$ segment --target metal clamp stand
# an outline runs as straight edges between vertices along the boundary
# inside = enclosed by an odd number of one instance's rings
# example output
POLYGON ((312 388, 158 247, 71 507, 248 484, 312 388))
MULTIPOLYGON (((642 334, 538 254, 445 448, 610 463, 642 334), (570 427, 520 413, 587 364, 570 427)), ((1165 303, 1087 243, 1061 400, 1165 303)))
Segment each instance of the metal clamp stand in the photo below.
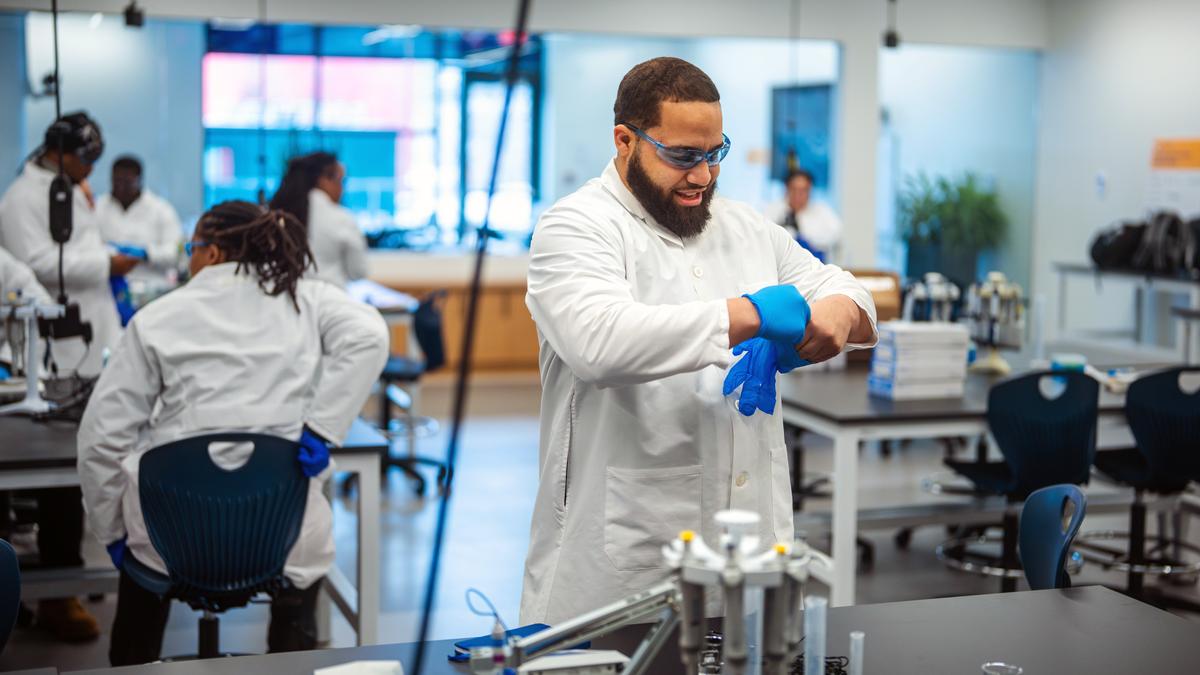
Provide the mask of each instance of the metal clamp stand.
POLYGON ((19 295, 13 304, 0 305, 0 320, 12 318, 23 322, 23 328, 26 352, 24 374, 26 381, 26 394, 24 400, 0 407, 0 415, 16 415, 20 414, 37 415, 44 414, 54 409, 55 404, 42 398, 39 389, 39 364, 37 356, 37 322, 38 318, 50 320, 61 318, 65 313, 65 308, 61 305, 38 305, 33 299, 23 300, 19 295))
POLYGON ((810 565, 817 564, 832 569, 832 560, 799 540, 758 551, 759 538, 748 533, 756 531, 760 516, 751 512, 730 510, 716 514, 717 523, 722 529, 719 548, 714 551, 695 532, 685 531, 662 550, 672 573, 671 578, 649 589, 530 636, 509 641, 506 665, 515 668, 541 656, 611 633, 621 627, 658 617, 622 672, 628 675, 646 675, 656 654, 676 626, 680 626, 679 649, 686 673, 698 673, 705 634, 705 591, 710 587, 722 588, 727 609, 724 621, 726 674, 744 675, 750 656, 746 640, 745 591, 748 586, 764 589, 761 635, 756 639, 763 646, 761 659, 764 675, 786 675, 788 661, 798 652, 803 636, 803 588, 810 565))

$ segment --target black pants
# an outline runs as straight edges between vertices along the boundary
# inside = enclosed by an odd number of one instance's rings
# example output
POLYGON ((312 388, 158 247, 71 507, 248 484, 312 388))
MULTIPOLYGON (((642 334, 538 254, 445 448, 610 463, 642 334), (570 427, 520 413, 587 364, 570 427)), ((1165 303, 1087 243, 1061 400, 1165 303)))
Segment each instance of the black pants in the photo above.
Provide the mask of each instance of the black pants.
POLYGON ((80 551, 84 522, 84 513, 80 487, 36 489, 30 492, 37 502, 38 543, 40 564, 45 567, 62 567, 81 566, 83 562, 80 551))
MULTIPOLYGON (((120 578, 117 609, 113 624, 109 656, 112 666, 135 665, 160 660, 163 637, 171 603, 144 589, 122 571, 120 578)), ((269 652, 310 650, 316 648, 316 603, 321 583, 319 579, 306 589, 289 589, 279 592, 272 598, 271 615, 267 639, 269 652)))

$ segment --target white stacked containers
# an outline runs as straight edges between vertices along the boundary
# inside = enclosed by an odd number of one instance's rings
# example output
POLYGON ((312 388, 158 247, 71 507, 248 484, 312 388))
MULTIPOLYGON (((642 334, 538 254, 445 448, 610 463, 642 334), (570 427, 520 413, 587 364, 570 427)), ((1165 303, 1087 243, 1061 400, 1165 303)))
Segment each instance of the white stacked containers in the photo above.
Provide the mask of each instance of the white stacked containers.
POLYGON ((967 326, 951 323, 892 321, 879 324, 879 342, 874 351, 869 379, 869 390, 872 395, 897 400, 956 398, 963 396, 967 371, 967 361, 970 342, 967 326))

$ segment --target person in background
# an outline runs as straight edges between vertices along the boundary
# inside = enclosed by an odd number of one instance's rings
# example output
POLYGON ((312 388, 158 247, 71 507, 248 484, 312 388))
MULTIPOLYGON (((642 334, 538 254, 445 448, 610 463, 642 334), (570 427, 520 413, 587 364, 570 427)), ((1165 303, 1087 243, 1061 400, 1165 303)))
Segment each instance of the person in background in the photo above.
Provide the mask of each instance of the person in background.
MULTIPOLYGON (((131 320, 87 407, 78 434, 78 468, 90 527, 122 571, 109 655, 113 666, 158 660, 170 603, 135 583, 122 568, 129 555, 162 574, 167 571, 147 535, 137 488, 139 461, 146 451, 172 441, 201 434, 235 431, 264 433, 300 441, 299 463, 311 479, 301 533, 283 569, 293 586, 274 595, 267 643, 271 652, 313 649, 316 645, 315 605, 321 580, 335 560, 330 507, 321 490, 329 474, 328 444, 341 444, 388 358, 388 329, 377 310, 351 299, 342 289, 305 275, 312 260, 303 225, 290 215, 241 201, 219 203, 201 217, 188 247, 190 279, 186 285, 141 309, 131 320)), ((234 445, 212 453, 218 466, 239 466, 249 458, 245 448, 234 445)))
POLYGON ((106 242, 141 259, 144 263, 129 273, 129 280, 142 280, 169 288, 175 284, 183 233, 180 219, 171 204, 144 186, 142 162, 132 155, 122 155, 113 162, 111 170, 111 192, 99 198, 97 205, 97 215, 102 236, 106 242))
MULTIPOLYGON (((42 146, 34 152, 17 179, 0 198, 0 245, 31 269, 39 283, 53 294, 59 292, 60 246, 51 239, 49 199, 51 183, 61 168, 73 186, 73 233, 62 249, 61 266, 64 288, 69 300, 80 305, 82 320, 91 324, 93 336, 89 347, 79 337, 54 341, 50 350, 60 373, 94 377, 100 373, 105 352, 119 339, 119 321, 109 283, 110 276, 124 276, 140 262, 137 258, 109 251, 101 237, 87 180, 105 145, 99 126, 83 111, 64 115, 47 128, 42 146)), ((39 560, 44 567, 66 567, 83 565, 80 548, 83 530, 83 512, 79 487, 33 489, 37 510, 39 560)), ((60 639, 72 641, 95 639, 100 633, 97 621, 75 598, 40 600, 37 611, 37 623, 60 639)))
POLYGON ((767 218, 788 230, 797 241, 824 263, 836 258, 836 250, 841 240, 842 223, 836 213, 826 204, 811 198, 814 178, 812 173, 802 168, 789 173, 784 182, 786 189, 785 198, 768 208, 767 218))
POLYGON ((316 152, 291 159, 279 188, 270 201, 270 208, 283 210, 293 215, 306 226, 318 277, 342 287, 348 282, 366 277, 368 273, 366 240, 351 212, 340 204, 346 173, 345 168, 333 153, 316 152))

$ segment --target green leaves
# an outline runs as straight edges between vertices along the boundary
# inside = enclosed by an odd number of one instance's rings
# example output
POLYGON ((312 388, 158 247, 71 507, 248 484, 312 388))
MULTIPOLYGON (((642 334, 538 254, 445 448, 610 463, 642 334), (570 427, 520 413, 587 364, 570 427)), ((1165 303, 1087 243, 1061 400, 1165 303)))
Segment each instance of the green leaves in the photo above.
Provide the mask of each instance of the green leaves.
POLYGON ((1002 243, 1007 227, 1007 218, 1000 207, 996 193, 981 187, 978 177, 968 172, 956 183, 943 176, 932 180, 924 172, 907 179, 899 198, 899 234, 907 244, 940 244, 949 249, 977 251, 993 248, 1002 243))

